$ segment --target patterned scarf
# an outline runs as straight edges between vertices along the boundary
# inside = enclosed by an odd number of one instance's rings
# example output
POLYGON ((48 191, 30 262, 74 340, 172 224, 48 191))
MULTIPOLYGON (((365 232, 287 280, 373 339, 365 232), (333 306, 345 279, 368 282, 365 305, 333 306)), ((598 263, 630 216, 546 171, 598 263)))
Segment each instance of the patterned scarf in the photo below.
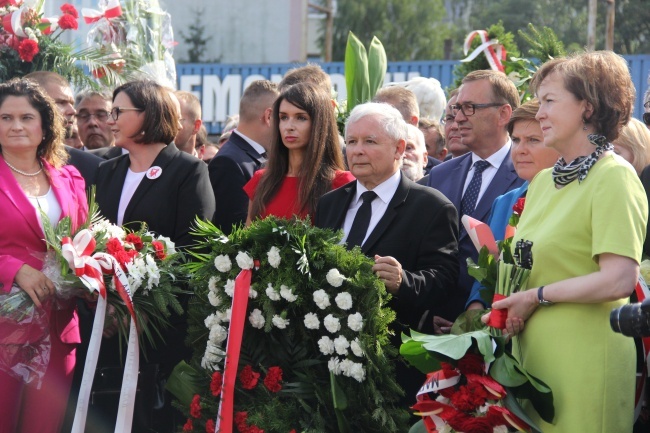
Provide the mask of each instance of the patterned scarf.
POLYGON ((596 150, 591 154, 587 156, 581 156, 572 161, 571 163, 567 164, 564 158, 560 158, 556 163, 553 169, 552 175, 556 187, 560 188, 565 186, 577 179, 580 183, 586 178, 588 173, 591 168, 598 160, 604 152, 613 150, 613 145, 607 141, 604 136, 596 134, 589 134, 588 139, 592 144, 596 146, 596 150))

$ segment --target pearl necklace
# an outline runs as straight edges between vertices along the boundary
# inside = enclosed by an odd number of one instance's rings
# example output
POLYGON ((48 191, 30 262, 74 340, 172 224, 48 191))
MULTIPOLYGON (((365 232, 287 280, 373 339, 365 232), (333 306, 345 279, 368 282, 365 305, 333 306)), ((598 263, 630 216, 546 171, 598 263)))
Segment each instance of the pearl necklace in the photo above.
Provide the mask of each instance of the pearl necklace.
POLYGON ((11 164, 5 159, 5 163, 9 166, 9 168, 15 172, 24 176, 31 177, 32 177, 36 176, 42 172, 43 168, 42 164, 39 163, 40 167, 40 169, 34 173, 28 173, 18 169, 11 164))

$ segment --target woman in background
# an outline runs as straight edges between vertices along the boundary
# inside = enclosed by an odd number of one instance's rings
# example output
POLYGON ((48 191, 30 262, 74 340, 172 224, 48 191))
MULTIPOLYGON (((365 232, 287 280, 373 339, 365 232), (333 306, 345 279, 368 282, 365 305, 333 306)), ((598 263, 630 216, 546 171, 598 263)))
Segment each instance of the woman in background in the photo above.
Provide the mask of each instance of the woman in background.
POLYGON ((327 192, 346 184, 355 178, 344 169, 333 105, 330 96, 319 88, 309 83, 300 83, 287 88, 278 98, 273 107, 274 135, 266 168, 256 172, 253 177, 244 187, 250 201, 247 225, 255 218, 264 218, 269 215, 285 218, 296 216, 300 218, 313 214, 318 199, 327 192))
POLYGON ((637 119, 631 118, 629 122, 621 129, 619 137, 613 142, 614 148, 614 152, 619 155, 632 164, 639 177, 643 170, 650 162, 650 132, 644 123, 637 119))

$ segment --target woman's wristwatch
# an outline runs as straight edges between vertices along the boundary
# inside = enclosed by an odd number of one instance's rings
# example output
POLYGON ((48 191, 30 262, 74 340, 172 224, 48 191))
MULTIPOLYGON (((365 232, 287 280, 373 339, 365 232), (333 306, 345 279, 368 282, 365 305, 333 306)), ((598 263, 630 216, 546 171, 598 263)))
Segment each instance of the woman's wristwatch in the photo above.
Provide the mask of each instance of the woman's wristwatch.
POLYGON ((539 305, 544 306, 548 306, 553 305, 553 302, 544 299, 543 294, 543 290, 545 286, 542 286, 538 288, 537 293, 538 301, 539 305))

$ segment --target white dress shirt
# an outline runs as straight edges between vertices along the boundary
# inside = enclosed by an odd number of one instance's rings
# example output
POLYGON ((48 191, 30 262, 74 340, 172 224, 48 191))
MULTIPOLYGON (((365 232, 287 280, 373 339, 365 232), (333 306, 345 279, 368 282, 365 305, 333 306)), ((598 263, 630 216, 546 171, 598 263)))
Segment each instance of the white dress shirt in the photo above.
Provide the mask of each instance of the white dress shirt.
MULTIPOLYGON (((511 141, 509 138, 504 146, 485 160, 491 165, 482 172, 482 183, 476 203, 478 204, 497 172, 503 162, 506 158, 511 147, 511 141)), ((474 163, 483 159, 471 152, 472 164, 466 177, 463 189, 463 196, 472 179, 474 174, 474 163)))

